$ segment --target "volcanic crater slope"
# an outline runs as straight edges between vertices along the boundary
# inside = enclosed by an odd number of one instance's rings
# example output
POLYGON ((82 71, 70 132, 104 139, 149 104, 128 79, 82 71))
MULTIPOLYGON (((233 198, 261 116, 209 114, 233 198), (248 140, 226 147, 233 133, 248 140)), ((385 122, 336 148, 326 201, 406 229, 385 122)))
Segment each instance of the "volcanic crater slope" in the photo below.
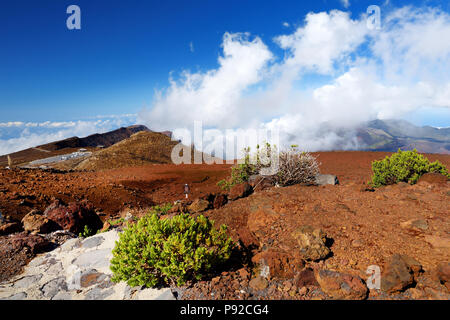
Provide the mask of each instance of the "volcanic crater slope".
POLYGON ((139 166, 152 163, 158 163, 160 164, 171 163, 171 154, 173 147, 179 142, 171 140, 167 135, 161 133, 141 131, 132 135, 131 137, 115 144, 108 148, 96 152, 90 157, 75 166, 75 170, 101 170, 128 167, 139 166))

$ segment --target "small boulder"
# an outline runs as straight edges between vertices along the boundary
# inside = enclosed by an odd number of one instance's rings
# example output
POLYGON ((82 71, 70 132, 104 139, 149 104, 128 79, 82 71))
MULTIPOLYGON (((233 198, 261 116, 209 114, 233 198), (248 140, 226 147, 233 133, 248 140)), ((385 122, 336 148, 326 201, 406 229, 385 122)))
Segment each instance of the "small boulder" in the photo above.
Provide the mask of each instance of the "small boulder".
POLYGON ((437 267, 436 272, 440 282, 442 284, 450 291, 450 262, 441 262, 437 267))
POLYGON ((302 288, 308 286, 317 286, 319 285, 315 277, 314 270, 310 268, 306 268, 297 274, 294 280, 298 288, 302 288))
POLYGON ((256 265, 262 266, 260 265, 268 266, 269 272, 271 278, 283 278, 281 279, 291 278, 300 270, 304 268, 304 261, 299 257, 295 257, 290 254, 278 249, 269 249, 258 253, 252 257, 252 262, 256 265))
POLYGON ((213 201, 213 208, 216 209, 217 209, 223 206, 227 203, 227 196, 224 194, 216 194, 213 201))
POLYGON ((410 220, 400 223, 401 228, 412 231, 417 232, 422 232, 427 230, 428 228, 428 224, 426 220, 422 219, 414 219, 410 220))
POLYGON ((303 226, 298 229, 292 233, 293 238, 296 239, 300 247, 300 252, 305 260, 316 261, 326 258, 332 251, 326 246, 326 242, 327 238, 325 233, 320 229, 315 229, 311 226, 303 226))
POLYGON ((415 277, 417 277, 422 270, 422 267, 419 262, 407 256, 398 254, 394 254, 389 260, 384 272, 381 277, 381 290, 388 293, 392 293, 401 292, 413 285, 415 281, 415 277))
POLYGON ((21 231, 22 228, 20 224, 16 222, 10 222, 8 223, 4 223, 1 225, 0 226, 0 235, 6 235, 14 233, 21 231))
POLYGON ((188 208, 189 212, 194 213, 196 213, 204 211, 209 208, 209 203, 207 200, 201 199, 196 199, 188 208))
POLYGON ((275 184, 275 180, 273 176, 253 175, 249 177, 248 182, 254 191, 262 190, 270 188, 274 186, 275 184))
POLYGON ((51 247, 51 243, 43 237, 39 235, 28 234, 27 232, 20 232, 22 233, 17 233, 9 237, 8 241, 14 251, 19 251, 26 247, 31 253, 36 254, 44 252, 51 247))
POLYGON ((328 174, 317 174, 315 177, 315 185, 338 185, 339 183, 337 176, 328 174))
POLYGON ((334 271, 326 270, 317 270, 315 276, 316 274, 316 279, 323 291, 334 299, 345 300, 362 300, 367 298, 368 293, 368 289, 367 287, 360 277, 354 276, 347 274, 334 271))
POLYGON ((57 230, 59 226, 54 223, 44 216, 37 210, 31 210, 22 220, 24 230, 33 233, 48 233, 57 230))
POLYGON ((44 215, 46 217, 57 224, 61 229, 77 234, 83 231, 85 226, 88 226, 91 230, 96 231, 103 227, 102 221, 96 213, 92 204, 88 201, 74 202, 69 203, 66 207, 60 200, 56 200, 45 210, 44 215))
POLYGON ((244 183, 238 184, 232 187, 231 188, 228 194, 228 199, 233 201, 238 199, 241 198, 246 197, 251 194, 253 190, 249 183, 245 182, 244 183))
POLYGON ((257 277, 250 280, 249 285, 251 288, 257 291, 260 291, 266 289, 268 286, 268 282, 265 278, 261 277, 257 277))

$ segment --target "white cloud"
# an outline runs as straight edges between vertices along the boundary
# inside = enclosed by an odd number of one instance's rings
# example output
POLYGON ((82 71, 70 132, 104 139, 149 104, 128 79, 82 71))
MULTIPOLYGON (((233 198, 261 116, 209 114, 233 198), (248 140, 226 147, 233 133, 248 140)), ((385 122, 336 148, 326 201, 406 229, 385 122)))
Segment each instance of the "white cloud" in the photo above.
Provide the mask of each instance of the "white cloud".
POLYGON ((152 110, 139 113, 140 119, 150 124, 152 128, 159 130, 181 127, 192 122, 196 119, 201 118, 206 126, 222 126, 231 125, 240 119, 240 110, 236 109, 238 102, 245 90, 262 80, 265 67, 272 58, 272 54, 260 38, 256 37, 251 41, 249 34, 232 34, 226 33, 223 38, 223 56, 218 57, 219 68, 203 73, 195 73, 183 72, 180 82, 170 78, 170 87, 164 92, 158 92, 152 110))
POLYGON ((207 128, 272 128, 277 125, 283 132, 284 140, 302 145, 310 150, 326 150, 338 147, 350 149, 358 147, 354 136, 339 136, 339 127, 354 128, 362 122, 378 118, 396 118, 423 107, 450 107, 450 42, 442 40, 450 38, 450 15, 437 9, 404 7, 385 14, 381 30, 368 30, 364 16, 352 19, 349 13, 336 10, 330 12, 310 13, 306 15, 304 24, 291 33, 275 37, 274 42, 285 50, 285 56, 278 60, 258 36, 252 39, 248 34, 225 34, 222 43, 223 55, 218 58, 219 68, 202 73, 191 73, 185 70, 180 81, 170 80, 171 86, 158 94, 151 110, 143 110, 138 117, 146 123, 162 129, 169 129, 191 127, 194 120, 201 120, 207 128), (325 76, 329 81, 305 88, 307 74, 311 77, 325 76))
POLYGON ((290 24, 287 22, 283 22, 282 25, 287 28, 288 27, 290 27, 290 24))
POLYGON ((194 50, 194 46, 192 40, 189 44, 190 53, 191 51, 193 54, 194 50))
POLYGON ((282 48, 288 51, 288 55, 285 59, 283 67, 297 73, 306 69, 306 71, 314 71, 323 74, 328 74, 334 71, 333 64, 336 62, 345 63, 345 59, 348 58, 349 53, 354 52, 357 47, 362 44, 368 31, 364 20, 352 20, 348 13, 336 10, 334 10, 329 13, 324 12, 318 13, 308 13, 305 19, 305 26, 298 28, 293 34, 279 36, 275 38, 276 43, 282 48))

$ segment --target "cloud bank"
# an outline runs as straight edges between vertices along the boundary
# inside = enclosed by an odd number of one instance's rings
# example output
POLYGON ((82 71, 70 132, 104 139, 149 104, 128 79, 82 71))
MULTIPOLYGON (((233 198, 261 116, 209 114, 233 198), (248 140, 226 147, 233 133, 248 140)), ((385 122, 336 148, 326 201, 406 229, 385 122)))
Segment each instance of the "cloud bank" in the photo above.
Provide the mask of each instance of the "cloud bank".
POLYGON ((366 15, 352 18, 350 13, 337 10, 307 14, 302 25, 292 32, 279 35, 266 44, 260 37, 244 33, 224 33, 222 44, 223 54, 218 57, 218 67, 204 72, 182 72, 179 79, 169 78, 170 86, 156 94, 152 108, 139 113, 137 120, 155 130, 162 130, 192 127, 194 121, 202 121, 204 126, 212 130, 245 128, 279 128, 284 144, 296 143, 306 150, 354 149, 359 147, 352 130, 364 121, 402 117, 412 111, 422 108, 450 108, 450 42, 442 40, 450 38, 450 14, 435 8, 402 7, 386 13, 382 12, 381 30, 368 28, 366 15), (284 55, 280 57, 274 54, 269 45, 283 49, 284 55))
POLYGON ((116 129, 122 126, 128 126, 136 123, 136 115, 130 114, 126 115, 98 116, 96 119, 75 121, 59 122, 53 122, 49 121, 43 122, 8 122, 0 123, 0 155, 6 154, 47 143, 64 139, 75 136, 84 137, 96 133, 102 133, 116 129))

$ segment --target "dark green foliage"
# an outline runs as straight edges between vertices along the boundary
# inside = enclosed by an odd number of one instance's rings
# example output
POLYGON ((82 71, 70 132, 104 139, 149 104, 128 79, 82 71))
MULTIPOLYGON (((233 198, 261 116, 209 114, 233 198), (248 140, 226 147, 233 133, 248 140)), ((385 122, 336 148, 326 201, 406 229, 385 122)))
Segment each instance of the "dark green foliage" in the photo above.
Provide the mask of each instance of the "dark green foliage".
POLYGON ((174 284, 181 285, 191 280, 199 280, 217 266, 229 259, 234 244, 226 233, 226 226, 222 225, 219 230, 214 228, 214 223, 204 216, 192 217, 187 214, 180 215, 166 219, 160 219, 155 213, 142 218, 135 224, 128 224, 113 250, 113 256, 110 267, 113 272, 112 282, 126 281, 132 287, 137 285, 152 287, 159 284, 174 284))
POLYGON ((244 148, 244 162, 236 165, 231 168, 231 178, 221 180, 216 184, 224 190, 228 190, 235 185, 248 181, 251 175, 259 174, 262 168, 270 167, 270 163, 271 159, 274 155, 274 150, 277 146, 271 146, 267 141, 261 149, 259 145, 257 145, 255 153, 251 156, 250 153, 250 147, 244 148))
POLYGON ((423 174, 432 172, 436 173, 440 173, 449 177, 450 176, 445 166, 438 161, 432 163, 426 158, 418 153, 416 149, 412 151, 402 151, 399 149, 397 153, 395 153, 390 157, 386 156, 386 158, 382 160, 372 162, 372 167, 373 175, 371 181, 368 183, 373 187, 378 187, 385 185, 394 184, 398 182, 407 182, 414 185, 423 174))
POLYGON ((228 180, 224 179, 219 181, 217 184, 219 186, 224 190, 228 190, 235 185, 248 181, 250 176, 257 173, 257 166, 251 163, 250 158, 250 147, 243 150, 245 151, 244 163, 237 164, 231 168, 231 176, 228 180))
POLYGON ((122 224, 125 220, 124 218, 119 218, 115 220, 108 220, 108 223, 112 226, 114 226, 122 224))
POLYGON ((86 225, 85 225, 83 230, 84 231, 79 233, 79 237, 83 237, 84 238, 92 236, 96 234, 97 232, 93 230, 93 229, 86 225))
POLYGON ((166 215, 173 206, 173 204, 169 203, 168 203, 161 205, 157 205, 151 208, 153 209, 150 210, 150 214, 157 214, 158 216, 162 215, 166 215))

